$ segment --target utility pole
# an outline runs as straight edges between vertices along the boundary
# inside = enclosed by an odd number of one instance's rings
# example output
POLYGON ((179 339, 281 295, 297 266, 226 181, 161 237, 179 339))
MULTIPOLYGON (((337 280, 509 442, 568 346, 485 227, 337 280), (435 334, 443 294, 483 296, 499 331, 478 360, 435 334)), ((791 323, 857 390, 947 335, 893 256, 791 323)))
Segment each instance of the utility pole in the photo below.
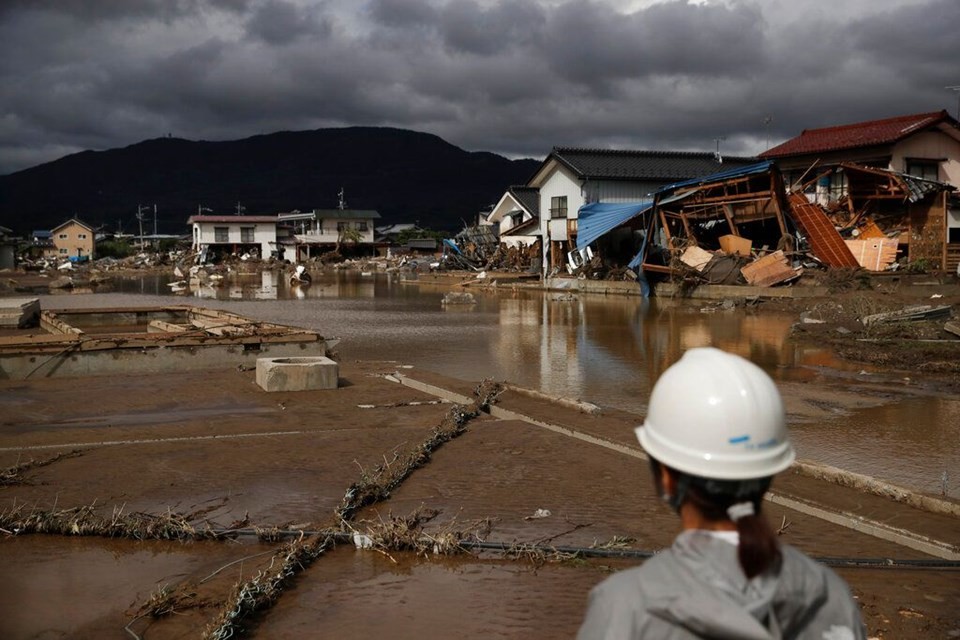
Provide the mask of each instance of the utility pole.
POLYGON ((343 186, 338 193, 338 209, 342 211, 346 208, 345 196, 345 192, 343 186))
POLYGON ((954 85, 950 86, 946 86, 945 89, 953 91, 957 93, 957 119, 960 120, 960 85, 954 85))
POLYGON ((138 204, 136 217, 138 221, 139 225, 139 237, 141 248, 144 244, 143 235, 143 230, 144 210, 149 210, 149 206, 142 206, 138 204))
POLYGON ((236 207, 236 215, 242 215, 242 213, 246 208, 242 205, 240 201, 238 201, 236 207))
POLYGON ((153 219, 154 223, 154 227, 153 232, 154 236, 158 235, 157 220, 157 207, 155 203, 153 206, 154 217, 153 219))

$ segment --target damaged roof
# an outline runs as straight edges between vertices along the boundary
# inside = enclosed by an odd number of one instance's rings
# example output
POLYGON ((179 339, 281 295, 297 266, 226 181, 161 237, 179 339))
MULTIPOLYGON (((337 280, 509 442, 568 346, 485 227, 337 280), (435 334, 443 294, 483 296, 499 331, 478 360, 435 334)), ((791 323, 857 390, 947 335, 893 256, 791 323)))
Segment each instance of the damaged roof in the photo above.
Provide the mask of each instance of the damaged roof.
POLYGON ((715 173, 722 169, 746 165, 756 162, 756 158, 731 156, 721 157, 712 152, 695 152, 595 149, 572 147, 555 147, 534 176, 539 176, 552 161, 565 166, 583 179, 634 180, 660 180, 677 181, 715 173))
POLYGON ((760 154, 759 158, 774 158, 848 149, 894 143, 916 133, 935 127, 951 127, 958 132, 954 135, 960 136, 960 124, 944 110, 940 111, 901 116, 884 119, 816 129, 806 129, 799 135, 760 154))

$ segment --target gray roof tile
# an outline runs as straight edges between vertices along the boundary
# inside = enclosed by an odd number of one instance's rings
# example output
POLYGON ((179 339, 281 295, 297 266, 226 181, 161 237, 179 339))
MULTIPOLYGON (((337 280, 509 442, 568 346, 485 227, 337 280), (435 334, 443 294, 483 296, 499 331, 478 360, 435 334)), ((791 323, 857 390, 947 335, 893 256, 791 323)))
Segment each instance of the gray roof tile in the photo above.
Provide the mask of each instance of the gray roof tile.
POLYGON ((550 152, 552 156, 583 178, 635 180, 660 180, 671 181, 694 178, 758 162, 754 157, 724 156, 722 163, 718 162, 713 152, 692 152, 594 149, 571 147, 556 147, 550 152))

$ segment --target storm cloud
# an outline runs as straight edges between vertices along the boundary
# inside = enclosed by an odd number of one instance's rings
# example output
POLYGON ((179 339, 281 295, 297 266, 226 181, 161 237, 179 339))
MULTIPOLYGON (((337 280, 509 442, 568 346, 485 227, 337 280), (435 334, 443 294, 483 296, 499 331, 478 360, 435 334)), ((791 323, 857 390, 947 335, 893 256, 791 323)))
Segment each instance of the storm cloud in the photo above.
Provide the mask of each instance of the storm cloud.
POLYGON ((960 70, 952 53, 960 7, 956 0, 831 1, 543 0, 117 0, 82 2, 8 0, 0 6, 0 175, 83 150, 118 147, 161 136, 208 140, 234 139, 267 132, 353 125, 393 126, 434 133, 465 149, 494 151, 513 157, 542 157, 555 145, 712 151, 718 143, 725 154, 754 154, 807 128, 940 109, 956 112, 957 95, 944 87, 960 84, 960 70))

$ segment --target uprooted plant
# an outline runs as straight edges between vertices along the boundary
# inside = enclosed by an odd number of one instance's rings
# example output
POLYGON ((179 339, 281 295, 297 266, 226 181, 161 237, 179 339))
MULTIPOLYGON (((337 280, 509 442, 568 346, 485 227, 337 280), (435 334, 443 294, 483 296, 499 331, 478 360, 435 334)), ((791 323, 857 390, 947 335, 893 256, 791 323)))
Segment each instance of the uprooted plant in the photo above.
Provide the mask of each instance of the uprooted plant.
POLYGON ((283 545, 273 557, 268 567, 258 572, 252 579, 235 585, 233 594, 229 600, 231 604, 223 610, 204 635, 208 640, 226 640, 244 631, 243 622, 254 612, 272 606, 289 582, 298 573, 302 571, 331 547, 334 541, 333 536, 327 535, 307 539, 303 537, 295 541, 283 545))
POLYGON ((77 449, 66 453, 61 453, 51 458, 44 460, 38 460, 32 459, 25 462, 20 462, 6 469, 0 470, 0 486, 5 486, 21 484, 26 482, 24 475, 27 471, 46 466, 62 460, 82 455, 82 450, 77 449))
POLYGON ((34 508, 28 510, 22 503, 0 513, 0 529, 11 535, 38 533, 56 534, 72 536, 94 536, 132 538, 138 540, 186 540, 215 539, 223 536, 208 525, 195 526, 196 514, 183 514, 171 511, 160 514, 136 512, 125 514, 122 507, 115 508, 109 517, 100 516, 94 504, 71 508, 42 510, 34 508))
MULTIPOLYGON (((468 408, 456 405, 450 409, 428 439, 416 447, 405 456, 395 453, 392 460, 386 460, 369 474, 363 473, 360 479, 348 488, 342 501, 335 513, 343 529, 350 530, 347 525, 361 508, 384 500, 416 469, 429 462, 432 453, 442 445, 465 432, 469 420, 479 416, 503 391, 502 385, 485 379, 475 390, 477 400, 468 408)), ((232 597, 205 637, 211 640, 225 640, 243 632, 243 622, 255 612, 272 606, 284 588, 295 575, 304 569, 333 545, 337 536, 332 533, 287 543, 273 558, 269 567, 247 582, 238 584, 232 597)), ((428 513, 424 512, 408 521, 387 526, 394 543, 408 543, 411 532, 421 526, 428 513)), ((449 539, 437 537, 436 545, 452 545, 449 539)))
POLYGON ((362 521, 357 529, 346 522, 341 525, 353 532, 353 541, 359 548, 371 548, 382 552, 399 551, 412 551, 420 556, 435 555, 453 555, 468 552, 461 544, 465 541, 480 541, 491 530, 492 520, 488 518, 469 523, 459 527, 455 518, 431 533, 426 532, 423 527, 439 515, 439 511, 421 506, 406 516, 394 516, 390 513, 385 520, 371 521, 362 521))

